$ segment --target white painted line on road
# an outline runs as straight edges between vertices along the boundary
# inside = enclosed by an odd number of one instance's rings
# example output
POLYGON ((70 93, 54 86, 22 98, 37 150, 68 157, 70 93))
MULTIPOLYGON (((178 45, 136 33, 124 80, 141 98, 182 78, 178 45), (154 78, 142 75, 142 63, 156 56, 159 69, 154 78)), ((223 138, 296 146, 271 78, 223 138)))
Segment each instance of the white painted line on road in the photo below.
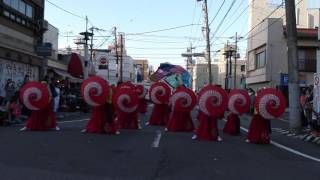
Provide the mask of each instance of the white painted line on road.
POLYGON ((84 119, 74 120, 63 121, 57 122, 59 124, 69 123, 78 122, 88 121, 90 119, 88 118, 84 119))
POLYGON ((289 121, 282 118, 278 118, 278 120, 288 123, 289 121))
MULTIPOLYGON (((279 148, 290 152, 299 156, 301 156, 308 159, 318 162, 320 162, 320 159, 301 152, 291 148, 283 145, 271 140, 270 143, 275 146, 279 148)), ((240 127, 241 129, 242 130, 246 132, 248 132, 248 129, 244 128, 245 127, 240 127)))
POLYGON ((157 130, 156 133, 156 135, 153 142, 151 146, 154 148, 158 148, 160 143, 160 141, 162 134, 160 130, 157 130))

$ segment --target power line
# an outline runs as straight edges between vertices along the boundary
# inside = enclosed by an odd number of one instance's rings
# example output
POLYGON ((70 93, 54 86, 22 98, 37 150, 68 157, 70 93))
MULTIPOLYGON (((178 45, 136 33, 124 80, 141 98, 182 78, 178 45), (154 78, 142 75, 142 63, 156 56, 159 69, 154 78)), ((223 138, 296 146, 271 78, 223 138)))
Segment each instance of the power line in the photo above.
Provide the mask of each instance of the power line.
POLYGON ((220 28, 224 22, 226 18, 231 10, 235 3, 235 0, 233 0, 233 1, 226 13, 220 22, 220 23, 217 28, 213 34, 212 38, 209 40, 212 40, 220 28))
POLYGON ((85 17, 81 16, 76 14, 61 7, 56 4, 51 2, 52 1, 46 0, 48 3, 57 8, 69 14, 74 16, 83 20, 85 20, 85 17))
POLYGON ((223 1, 219 8, 217 12, 211 21, 210 20, 209 26, 211 26, 211 25, 215 19, 218 15, 222 8, 225 3, 226 0, 223 0, 223 1))
POLYGON ((177 26, 169 28, 162 29, 150 31, 143 32, 137 33, 128 33, 125 35, 137 35, 146 34, 158 32, 169 31, 171 30, 183 28, 191 26, 196 26, 201 24, 186 24, 188 25, 177 26))

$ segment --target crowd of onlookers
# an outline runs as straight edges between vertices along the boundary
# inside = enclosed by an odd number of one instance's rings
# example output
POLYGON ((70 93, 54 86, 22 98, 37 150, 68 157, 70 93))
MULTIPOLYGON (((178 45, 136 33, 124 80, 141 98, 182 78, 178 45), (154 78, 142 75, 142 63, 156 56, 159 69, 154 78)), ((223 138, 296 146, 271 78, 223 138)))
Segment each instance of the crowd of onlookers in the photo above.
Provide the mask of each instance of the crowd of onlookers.
MULTIPOLYGON (((80 83, 70 83, 68 77, 63 80, 59 80, 54 78, 45 77, 43 81, 45 81, 48 87, 49 93, 51 97, 51 107, 54 112, 62 111, 66 112, 79 110, 82 104, 80 100, 80 83)), ((14 82, 10 79, 7 80, 4 87, 4 96, 0 96, 0 126, 4 126, 9 125, 22 123, 25 119, 26 120, 31 113, 31 111, 29 110, 20 102, 19 93, 20 88, 26 83, 29 82, 29 77, 27 74, 24 79, 23 84, 19 87, 15 87, 14 82)))

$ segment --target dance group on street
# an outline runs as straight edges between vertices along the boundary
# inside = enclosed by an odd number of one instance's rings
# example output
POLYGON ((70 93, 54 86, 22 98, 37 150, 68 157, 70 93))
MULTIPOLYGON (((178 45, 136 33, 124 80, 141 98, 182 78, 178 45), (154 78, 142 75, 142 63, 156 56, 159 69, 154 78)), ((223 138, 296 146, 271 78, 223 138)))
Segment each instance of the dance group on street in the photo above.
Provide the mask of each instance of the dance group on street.
MULTIPOLYGON (((135 85, 130 82, 121 83, 116 86, 108 84, 106 80, 98 76, 93 76, 84 80, 81 87, 81 93, 85 102, 92 107, 92 115, 85 128, 82 132, 87 133, 104 133, 118 135, 120 129, 141 129, 139 119, 139 115, 147 112, 147 103, 146 96, 148 95, 153 104, 153 109, 149 119, 146 125, 153 126, 163 126, 167 132, 194 132, 193 139, 212 141, 222 141, 219 135, 218 124, 219 119, 224 119, 226 112, 228 112, 225 125, 223 129, 224 133, 235 136, 240 135, 240 116, 250 111, 250 98, 247 91, 242 89, 233 89, 228 93, 218 86, 212 85, 206 85, 197 94, 190 89, 182 85, 173 90, 164 82, 154 82, 148 92, 143 85, 135 85), (199 124, 196 128, 191 115, 192 110, 196 108, 198 112, 197 117, 199 124)), ((273 88, 267 88, 259 90, 254 102, 255 113, 252 117, 246 141, 251 143, 262 144, 270 144, 269 132, 271 132, 270 121, 279 117, 284 113, 286 106, 286 100, 281 92, 273 88)), ((28 109, 32 110, 32 114, 28 119, 26 125, 20 130, 41 131, 45 131, 53 129, 60 130, 57 124, 57 120, 55 114, 52 110, 52 99, 46 82, 29 82, 23 86, 20 92, 20 98, 23 103, 28 109)))

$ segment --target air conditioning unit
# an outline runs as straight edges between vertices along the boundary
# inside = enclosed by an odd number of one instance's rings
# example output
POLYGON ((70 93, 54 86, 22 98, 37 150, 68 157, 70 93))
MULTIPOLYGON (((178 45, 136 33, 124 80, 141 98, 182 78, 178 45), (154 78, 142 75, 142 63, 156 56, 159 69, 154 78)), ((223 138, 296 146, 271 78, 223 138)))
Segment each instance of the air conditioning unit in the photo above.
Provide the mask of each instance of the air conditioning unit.
POLYGON ((44 32, 48 30, 48 25, 49 27, 48 23, 49 22, 43 19, 42 19, 38 21, 38 28, 42 31, 44 32))

